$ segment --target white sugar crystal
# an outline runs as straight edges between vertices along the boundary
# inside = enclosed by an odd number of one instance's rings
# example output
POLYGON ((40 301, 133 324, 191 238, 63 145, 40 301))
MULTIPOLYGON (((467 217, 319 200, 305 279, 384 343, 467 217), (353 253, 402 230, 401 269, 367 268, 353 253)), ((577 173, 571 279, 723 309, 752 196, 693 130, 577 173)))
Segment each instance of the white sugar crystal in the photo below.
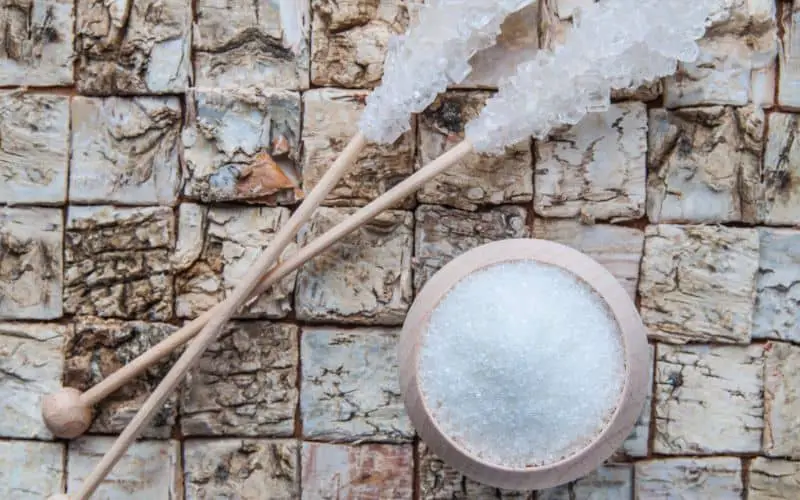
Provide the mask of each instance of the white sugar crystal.
POLYGON ((544 138, 556 126, 576 123, 588 112, 600 112, 609 108, 611 89, 635 87, 675 72, 678 61, 691 62, 697 58, 699 51, 696 40, 703 36, 711 15, 719 11, 721 0, 609 0, 592 4, 575 12, 576 27, 568 32, 565 42, 552 52, 541 51, 531 60, 518 65, 516 73, 501 84, 498 92, 487 104, 481 114, 466 126, 466 138, 479 152, 500 152, 504 147, 531 137, 544 138))
POLYGON ((528 261, 493 265, 473 274, 458 283, 434 309, 422 344, 419 365, 420 385, 426 403, 442 431, 470 452, 488 462, 516 468, 553 462, 578 451, 602 430, 616 407, 624 381, 624 352, 617 324, 602 298, 587 284, 561 268, 528 261))
POLYGON ((472 72, 469 60, 479 50, 492 46, 500 32, 501 24, 508 15, 536 0, 429 0, 419 7, 418 18, 405 35, 393 37, 390 41, 381 85, 368 96, 366 108, 360 119, 359 127, 369 141, 385 144, 393 143, 406 131, 410 129, 410 114, 422 112, 449 84, 460 83, 472 72))

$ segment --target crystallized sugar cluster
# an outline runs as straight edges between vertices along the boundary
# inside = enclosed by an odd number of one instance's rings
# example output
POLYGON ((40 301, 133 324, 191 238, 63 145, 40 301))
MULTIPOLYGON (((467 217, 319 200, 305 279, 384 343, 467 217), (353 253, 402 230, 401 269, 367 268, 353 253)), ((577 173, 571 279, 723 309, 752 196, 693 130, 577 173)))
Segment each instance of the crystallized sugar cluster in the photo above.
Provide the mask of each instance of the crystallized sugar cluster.
POLYGON ((610 106, 610 89, 634 87, 674 73, 678 61, 690 62, 697 58, 699 51, 696 41, 704 35, 711 14, 719 10, 721 0, 606 0, 576 12, 575 28, 569 32, 564 43, 551 52, 539 51, 532 60, 518 65, 515 75, 502 82, 498 93, 488 101, 481 114, 466 127, 466 137, 478 152, 499 152, 506 146, 531 137, 544 138, 555 126, 576 124, 588 112, 605 111, 610 106))
POLYGON ((419 7, 418 20, 405 35, 393 37, 390 41, 381 85, 368 96, 366 108, 360 120, 359 128, 370 141, 385 144, 393 143, 406 131, 410 129, 410 114, 422 112, 449 84, 462 82, 472 70, 468 60, 479 50, 492 46, 500 32, 501 24, 508 15, 536 0, 431 0, 419 7))
POLYGON ((554 462, 579 450, 601 431, 617 405, 622 390, 625 366, 621 334, 604 301, 584 282, 562 269, 534 262, 521 261, 490 266, 464 279, 455 286, 433 311, 421 347, 419 364, 420 386, 425 402, 441 430, 468 451, 494 464, 517 468, 554 462))

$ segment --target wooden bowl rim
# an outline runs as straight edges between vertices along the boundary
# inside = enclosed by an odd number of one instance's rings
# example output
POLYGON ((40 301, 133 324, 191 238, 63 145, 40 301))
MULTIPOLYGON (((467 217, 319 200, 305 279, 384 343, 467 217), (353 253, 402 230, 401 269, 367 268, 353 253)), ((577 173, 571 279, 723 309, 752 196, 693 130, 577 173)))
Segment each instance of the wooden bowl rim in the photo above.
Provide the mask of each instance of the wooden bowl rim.
POLYGON ((585 254, 565 245, 546 240, 523 238, 492 242, 467 251, 441 268, 421 289, 409 310, 401 332, 399 347, 400 386, 406 408, 413 425, 425 444, 441 459, 469 477, 494 487, 512 489, 544 489, 568 482, 585 475, 600 466, 618 449, 633 430, 644 405, 649 383, 647 363, 649 359, 646 331, 633 301, 615 277, 603 266, 585 254), (525 468, 512 468, 487 462, 471 454, 443 432, 427 407, 419 385, 417 369, 421 344, 432 311, 458 282, 478 270, 501 263, 532 260, 559 267, 586 283, 604 302, 618 325, 625 365, 623 386, 615 408, 603 427, 586 445, 561 460, 543 465, 525 468))

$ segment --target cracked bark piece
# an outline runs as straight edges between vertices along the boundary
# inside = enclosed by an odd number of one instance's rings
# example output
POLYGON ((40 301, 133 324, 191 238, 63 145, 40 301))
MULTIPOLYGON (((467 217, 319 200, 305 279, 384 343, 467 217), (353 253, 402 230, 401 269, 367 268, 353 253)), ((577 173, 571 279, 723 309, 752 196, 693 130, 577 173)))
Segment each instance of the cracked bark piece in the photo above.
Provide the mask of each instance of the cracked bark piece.
POLYGON ((51 443, 31 441, 0 441, 0 495, 10 500, 40 500, 63 492, 63 486, 65 473, 63 460, 64 448, 63 443, 51 443))
MULTIPOLYGON (((289 210, 285 208, 247 207, 206 208, 192 204, 181 204, 179 219, 180 234, 172 267, 176 270, 176 314, 184 319, 198 316, 226 298, 245 275, 253 270, 253 264, 267 247, 271 244, 275 234, 289 219, 289 210)), ((297 273, 293 272, 264 293, 258 299, 235 316, 241 318, 283 318, 291 311, 291 298, 297 273)), ((297 245, 289 244, 280 258, 284 260, 297 251, 297 245)))
POLYGON ((716 226, 689 226, 657 225, 646 228, 644 256, 639 286, 641 300, 640 311, 651 338, 670 343, 709 342, 746 344, 750 342, 756 289, 756 277, 759 263, 759 243, 757 230, 716 226))
POLYGON ((708 458, 681 458, 661 459, 635 463, 635 498, 704 498, 724 500, 738 500, 742 498, 743 489, 741 459, 733 457, 712 457, 708 458))
POLYGON ((124 0, 112 2, 101 2, 94 0, 77 0, 76 44, 77 56, 77 87, 79 92, 92 95, 181 93, 187 89, 191 75, 190 38, 192 12, 190 0, 124 0))
POLYGON ((583 499, 628 500, 633 500, 632 492, 633 480, 633 468, 631 464, 608 464, 602 466, 585 476, 571 483, 550 489, 539 491, 536 500, 560 500, 583 499))
POLYGON ((92 315, 106 318, 139 319, 158 321, 171 319, 174 293, 169 258, 175 243, 174 215, 169 207, 118 208, 110 206, 72 206, 68 209, 65 236, 64 311, 76 315, 92 315))
POLYGON ((294 500, 299 498, 299 485, 298 442, 291 440, 221 439, 212 441, 189 439, 184 444, 186 500, 226 499, 249 500, 294 500))
POLYGON ((311 81, 314 85, 353 88, 373 87, 379 84, 383 71, 383 65, 390 37, 405 32, 409 22, 409 12, 405 2, 398 0, 349 0, 345 1, 315 0, 311 2, 312 21, 311 46, 311 81))
POLYGON ((213 90, 192 92, 188 101, 187 120, 182 136, 187 176, 184 191, 186 196, 209 203, 228 201, 240 201, 273 205, 294 203, 299 196, 295 192, 300 183, 294 181, 300 134, 301 97, 295 92, 249 88, 223 91, 213 90))
MULTIPOLYGON (((180 464, 181 456, 180 443, 174 440, 164 441, 139 441, 133 443, 119 461, 100 484, 95 492, 97 498, 112 500, 137 499, 141 498, 154 499, 169 499, 180 498, 180 464)), ((67 491, 72 492, 78 491, 85 483, 86 479, 114 442, 115 438, 109 437, 82 437, 70 442, 68 448, 68 472, 67 491)))
POLYGON ((778 103, 783 107, 796 110, 800 109, 800 61, 800 0, 784 2, 781 17, 783 50, 779 55, 778 103))
POLYGON ((715 107, 689 108, 672 111, 657 108, 650 111, 648 142, 648 165, 647 214, 651 222, 716 223, 720 222, 755 221, 764 132, 763 116, 752 108, 715 107))
MULTIPOLYGON (((303 136, 302 140, 303 158, 302 164, 304 189, 307 193, 315 187, 349 141, 358 131, 358 121, 363 110, 368 92, 333 89, 316 89, 304 93, 303 136)), ((327 197, 324 203, 330 206, 363 206, 374 200, 413 173, 414 139, 414 129, 405 133, 392 145, 367 144, 353 164, 327 197)), ((409 197, 397 207, 410 208, 415 200, 409 197)))
POLYGON ((763 452, 769 456, 800 459, 800 421, 797 417, 800 412, 800 347, 780 342, 769 342, 765 347, 765 367, 764 394, 765 404, 763 444, 763 452))
MULTIPOLYGON (((162 323, 128 322, 85 318, 77 320, 65 338, 64 347, 64 385, 85 391, 94 386, 176 331, 176 326, 162 323)), ((163 378, 182 352, 181 348, 120 388, 95 406, 94 419, 89 431, 93 433, 118 434, 123 430, 163 378)), ((153 420, 143 433, 146 437, 161 438, 169 437, 177 415, 178 397, 173 393, 160 408, 153 420)))
POLYGON ((0 319, 33 319, 42 320, 59 318, 62 314, 61 296, 63 263, 62 259, 63 235, 62 211, 58 209, 30 208, 6 208, 0 208, 0 319))
POLYGON ((797 138, 800 134, 800 122, 797 115, 782 113, 774 113, 770 115, 763 167, 761 174, 763 191, 758 202, 758 221, 769 225, 800 225, 800 142, 797 138))
POLYGON ((800 498, 800 462, 758 457, 751 462, 749 469, 747 499, 752 500, 780 500, 794 498, 800 498))
POLYGON ((0 423, 0 436, 18 438, 53 439, 52 433, 45 426, 41 416, 41 396, 60 390, 63 365, 62 345, 64 337, 70 327, 56 324, 22 323, 0 323, 0 414, 4 415, 0 423))
POLYGON ((635 299, 638 284, 640 264, 642 259, 644 240, 644 233, 640 229, 608 225, 584 225, 579 220, 536 219, 533 228, 533 236, 538 239, 551 240, 571 247, 588 255, 604 266, 614 275, 629 294, 631 299, 635 299))
POLYGON ((763 346, 710 346, 706 345, 674 346, 659 344, 657 348, 655 402, 655 433, 654 452, 662 454, 685 454, 702 455, 726 453, 757 453, 761 447, 761 435, 764 428, 763 377, 763 346))
POLYGON ((742 106, 752 103, 760 107, 769 107, 773 105, 776 74, 776 63, 774 51, 770 56, 769 64, 762 61, 771 50, 775 50, 774 44, 777 34, 774 21, 761 40, 757 39, 759 33, 752 29, 742 35, 726 35, 698 40, 700 51, 696 63, 679 63, 675 74, 664 80, 664 105, 669 108, 711 105, 723 105, 742 106), (753 68, 753 60, 757 60, 758 67, 753 68))
POLYGON ((196 83, 199 88, 240 88, 248 86, 293 89, 307 89, 309 84, 309 53, 308 48, 309 24, 308 2, 255 2, 244 0, 234 0, 221 3, 215 0, 198 0, 195 7, 196 17, 193 41, 196 83))
POLYGON ((759 228, 760 246, 759 270, 757 278, 757 297, 753 320, 753 338, 783 340, 800 343, 800 231, 784 229, 775 229, 759 228))
POLYGON ((498 87, 501 80, 514 74, 518 64, 531 58, 539 49, 539 15, 540 7, 538 2, 534 2, 507 16, 501 27, 501 31, 494 45, 476 53, 469 61, 472 71, 461 84, 452 85, 453 88, 484 88, 493 89, 498 87))
POLYGON ((680 63, 675 74, 665 79, 665 103, 668 108, 689 106, 723 104, 740 106, 752 101, 767 106, 772 106, 775 83, 775 70, 777 39, 776 3, 772 0, 726 0, 712 17, 713 23, 699 43, 700 54, 694 63, 680 63))
POLYGON ((422 205, 415 211, 415 248, 413 261, 414 289, 418 290, 440 269, 450 261, 461 254, 484 244, 505 239, 522 238, 528 237, 529 233, 526 221, 528 214, 527 209, 516 206, 503 206, 479 212, 470 212, 431 205, 422 205))
POLYGON ((354 446, 305 442, 302 451, 302 491, 304 497, 322 500, 337 500, 341 498, 386 499, 409 500, 413 498, 413 450, 411 445, 397 445, 369 444, 354 446))
POLYGON ((0 86, 64 86, 73 84, 73 44, 74 0, 10 0, 0 5, 0 86))
POLYGON ((172 205, 176 203, 181 180, 179 133, 182 113, 180 102, 176 97, 98 98, 75 97, 72 101, 72 150, 70 170, 70 198, 72 202, 91 203, 112 203, 130 205, 172 205))
POLYGON ((619 221, 639 218, 645 214, 645 191, 647 136, 647 107, 641 103, 614 103, 607 112, 588 115, 576 125, 544 142, 537 142, 537 160, 534 179, 534 209, 539 216, 562 218, 580 217, 589 220, 602 220, 619 221))
MULTIPOLYGON (((473 153, 427 183, 417 192, 418 202, 452 206, 466 210, 477 210, 480 206, 531 201, 533 194, 533 161, 530 143, 526 141, 506 148, 503 155, 488 155, 473 153)), ((449 92, 436 99, 419 117, 419 153, 416 168, 421 168, 453 147, 464 138, 464 126, 479 113, 489 96, 489 92, 449 92)))
POLYGON ((304 436, 308 438, 345 442, 365 439, 373 441, 394 442, 409 441, 413 436, 413 430, 404 409, 397 379, 397 332, 393 330, 361 329, 356 330, 306 329, 301 336, 301 384, 300 407, 304 436))
MULTIPOLYGON (((315 322, 328 321, 357 324, 401 325, 412 299, 411 269, 413 213, 400 211, 386 211, 342 240, 326 252, 305 264, 298 274, 295 295, 295 306, 298 319, 315 322)), ((298 237, 300 246, 304 246, 353 214, 357 210, 352 208, 323 208, 317 210, 298 237)))
POLYGON ((530 491, 520 491, 502 490, 479 483, 465 476, 446 464, 433 453, 424 443, 420 442, 417 455, 420 496, 421 500, 534 500, 536 492, 530 491))
POLYGON ((28 94, 13 92, 0 92, 0 189, 0 203, 51 204, 65 204, 67 193, 67 170, 69 159, 69 98, 65 96, 28 94))
POLYGON ((215 436, 226 435, 264 437, 293 436, 298 394, 296 387, 299 358, 297 338, 299 330, 295 325, 254 322, 232 322, 224 328, 222 336, 208 348, 196 367, 192 370, 182 397, 181 414, 181 427, 184 436, 215 436))

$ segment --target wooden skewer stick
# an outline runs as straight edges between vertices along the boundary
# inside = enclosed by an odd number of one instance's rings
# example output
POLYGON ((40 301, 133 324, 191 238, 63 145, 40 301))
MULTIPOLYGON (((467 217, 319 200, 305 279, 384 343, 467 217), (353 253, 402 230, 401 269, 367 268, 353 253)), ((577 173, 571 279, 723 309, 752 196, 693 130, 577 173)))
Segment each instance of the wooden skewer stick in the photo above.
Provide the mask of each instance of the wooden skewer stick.
MULTIPOLYGON (((201 315, 84 393, 72 388, 64 388, 57 392, 44 397, 42 403, 42 417, 47 426, 56 437, 70 439, 80 436, 90 427, 92 419, 92 407, 136 377, 164 357, 191 339, 209 322, 224 312, 226 300, 201 315)), ((286 224, 278 233, 258 262, 253 265, 254 272, 251 276, 260 278, 272 267, 288 244, 292 242, 298 232, 343 176, 347 170, 355 161, 366 144, 366 138, 359 132, 352 139, 286 224)), ((256 297, 267 287, 261 287, 256 297)))
MULTIPOLYGON (((150 422, 161 405, 202 355, 209 344, 214 341, 221 326, 258 287, 266 288, 273 285, 287 275, 293 272, 340 240, 415 191, 428 181, 453 165, 473 150, 469 142, 463 141, 453 148, 321 236, 313 241, 296 254, 274 268, 261 280, 260 273, 254 273, 247 277, 220 306, 222 311, 210 320, 196 338, 188 347, 89 476, 77 496, 78 500, 87 500, 141 432, 150 422)), ((272 252, 267 252, 259 259, 259 263, 265 260, 264 256, 272 252)))

